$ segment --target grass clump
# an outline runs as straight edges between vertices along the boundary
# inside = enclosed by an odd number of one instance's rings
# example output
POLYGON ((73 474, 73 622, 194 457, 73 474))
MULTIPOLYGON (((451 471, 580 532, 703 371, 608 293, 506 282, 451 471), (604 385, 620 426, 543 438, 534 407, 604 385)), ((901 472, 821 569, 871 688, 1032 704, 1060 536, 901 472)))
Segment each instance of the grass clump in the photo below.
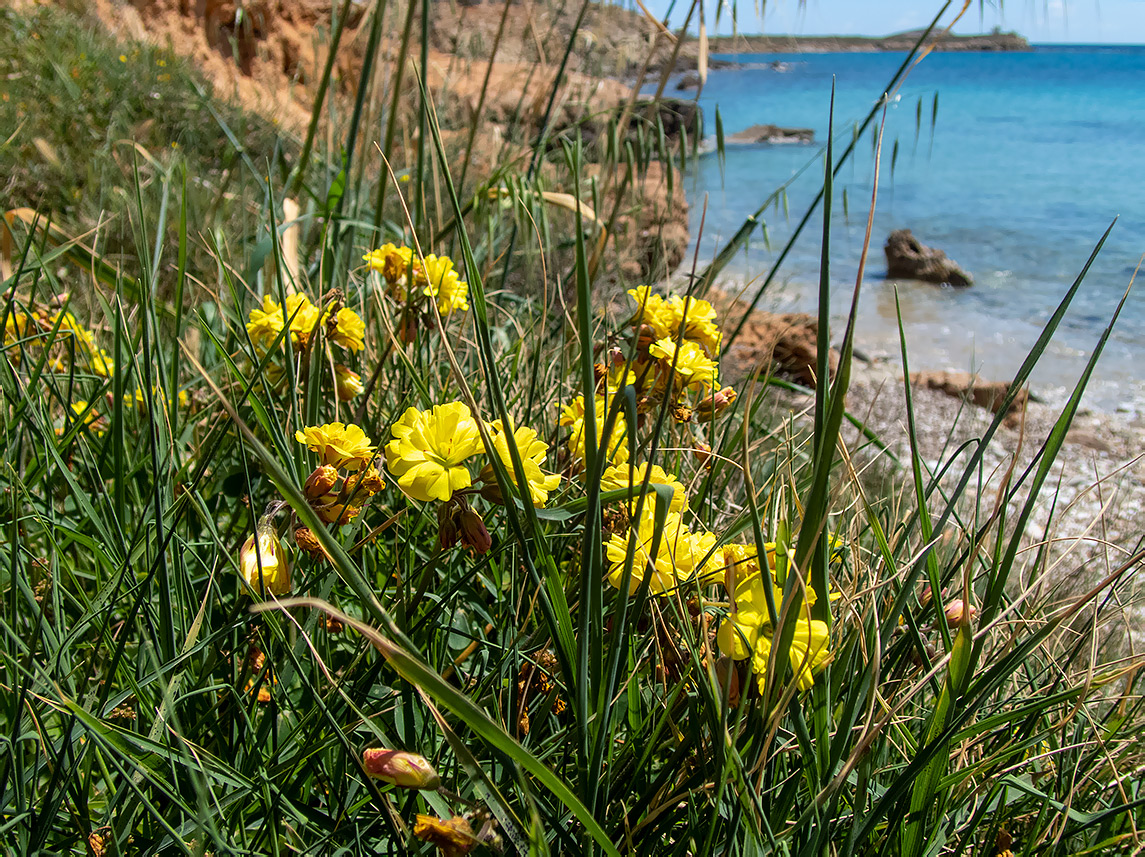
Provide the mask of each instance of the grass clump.
MULTIPOLYGON (((818 355, 815 419, 773 423, 762 404, 766 379, 735 389, 724 383, 735 324, 692 288, 633 287, 622 310, 601 313, 595 255, 611 248, 575 196, 551 222, 528 174, 462 198, 428 96, 406 105, 425 130, 386 192, 408 220, 385 218, 369 173, 320 155, 320 171, 300 182, 312 216, 300 239, 279 218, 285 180, 270 177, 244 200, 254 221, 222 242, 218 220, 191 226, 191 182, 162 170, 151 191, 166 204, 171 243, 135 193, 111 212, 137 223, 132 246, 113 259, 39 226, 13 225, 3 284, 3 600, 0 606, 0 722, 9 741, 0 769, 5 844, 18 853, 333 853, 924 854, 1082 853, 1136 848, 1141 817, 1139 661, 1102 660, 1089 647, 1142 555, 1133 548, 1086 591, 1062 603, 1051 587, 1031 598, 1041 547, 1028 550, 1022 534, 1078 402, 1072 399, 1031 470, 1012 474, 993 506, 966 488, 983 475, 979 448, 953 463, 954 484, 931 476, 916 455, 907 465, 912 491, 901 497, 869 497, 842 432, 853 330, 832 376, 826 342, 818 355), (215 267, 193 280, 186 262, 196 242, 215 267), (527 291, 507 289, 532 264, 545 272, 527 291), (568 245, 557 255, 536 234, 568 245)), ((538 154, 578 179, 586 165, 576 141, 538 154)), ((1018 390, 1060 320, 1057 313, 1013 387, 1018 390)), ((829 206, 834 155, 827 149, 824 185, 829 206)))

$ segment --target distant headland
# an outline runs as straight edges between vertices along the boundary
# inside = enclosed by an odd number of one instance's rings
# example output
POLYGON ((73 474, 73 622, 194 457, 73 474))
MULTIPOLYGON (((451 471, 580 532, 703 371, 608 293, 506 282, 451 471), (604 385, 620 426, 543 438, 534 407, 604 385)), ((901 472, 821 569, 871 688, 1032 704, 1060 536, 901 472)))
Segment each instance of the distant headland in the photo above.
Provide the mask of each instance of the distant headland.
MULTIPOLYGON (((923 31, 915 30, 878 37, 848 36, 835 35, 821 36, 786 35, 742 35, 713 37, 709 39, 709 51, 714 54, 757 53, 802 53, 908 51, 915 45, 923 31)), ((966 35, 934 33, 927 41, 935 51, 1029 51, 1029 41, 1018 33, 996 30, 990 33, 966 35)), ((698 49, 698 43, 693 39, 685 48, 691 54, 698 49)))

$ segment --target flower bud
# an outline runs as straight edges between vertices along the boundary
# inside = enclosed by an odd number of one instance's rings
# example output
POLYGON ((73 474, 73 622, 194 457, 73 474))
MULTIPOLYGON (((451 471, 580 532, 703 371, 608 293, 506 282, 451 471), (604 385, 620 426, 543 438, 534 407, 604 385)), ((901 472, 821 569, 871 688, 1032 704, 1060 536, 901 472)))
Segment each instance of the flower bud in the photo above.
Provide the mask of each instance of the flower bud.
POLYGON ((696 408, 696 415, 702 421, 710 421, 724 412, 734 403, 738 396, 732 387, 724 387, 724 388, 706 397, 699 402, 696 408))
POLYGON ((721 694, 726 694, 730 708, 737 707, 740 701, 740 676, 733 659, 723 655, 717 661, 715 667, 716 676, 719 683, 719 690, 721 694))
POLYGON ((364 389, 360 375, 341 364, 336 364, 334 368, 335 389, 337 400, 342 401, 348 401, 361 394, 364 389))
POLYGON ((948 624, 952 626, 958 626, 972 622, 978 612, 976 608, 972 606, 967 607, 966 602, 962 599, 954 599, 946 605, 944 611, 948 624))
POLYGON ((304 493, 307 499, 313 501, 318 499, 327 494, 331 493, 339 481, 339 477, 337 469, 329 465, 319 465, 308 478, 304 486, 304 493))
POLYGON ((439 550, 444 551, 456 545, 460 537, 460 528, 457 519, 457 506, 452 503, 445 503, 438 507, 438 542, 439 550))
POLYGON ((457 521, 461 531, 461 543, 479 553, 488 553, 493 546, 493 541, 480 515, 467 506, 458 513, 457 521))
POLYGON ((289 592, 291 585, 289 566, 284 549, 275 533, 273 525, 269 520, 264 518, 259 524, 256 533, 248 537, 240 552, 239 565, 244 578, 251 587, 262 596, 266 592, 275 595, 281 595, 289 592))
POLYGON ((362 757, 362 765, 369 776, 404 788, 424 790, 437 790, 441 783, 438 774, 429 762, 421 755, 395 750, 379 748, 371 748, 364 751, 362 757))
POLYGON ((473 549, 476 553, 481 554, 487 553, 492 548, 492 539, 480 515, 470 507, 466 506, 459 512, 458 521, 460 528, 460 541, 465 545, 473 549))
POLYGON ((702 465, 710 465, 710 461, 713 453, 711 446, 705 442, 699 441, 695 441, 693 445, 693 455, 697 462, 702 465))
POLYGON ((481 470, 478 478, 483 483, 480 492, 481 496, 489 502, 498 505, 504 505, 504 498, 492 467, 487 464, 481 470))

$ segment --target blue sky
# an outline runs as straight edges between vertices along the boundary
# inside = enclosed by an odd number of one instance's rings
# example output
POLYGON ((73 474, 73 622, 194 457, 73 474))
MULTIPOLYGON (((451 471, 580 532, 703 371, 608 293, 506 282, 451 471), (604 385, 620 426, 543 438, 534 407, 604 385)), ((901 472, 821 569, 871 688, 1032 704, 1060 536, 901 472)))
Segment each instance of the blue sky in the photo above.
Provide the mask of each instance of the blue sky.
MULTIPOLYGON (((987 32, 996 25, 1006 30, 1016 30, 1034 42, 1145 43, 1145 0, 1009 0, 1000 8, 997 2, 979 4, 977 0, 955 28, 956 32, 987 32)), ((802 5, 796 0, 768 0, 761 27, 758 0, 738 0, 738 31, 746 33, 846 34, 879 35, 921 27, 932 18, 941 3, 916 0, 807 0, 802 5)), ((721 14, 720 32, 731 32, 731 4, 728 0, 721 14)), ((679 26, 690 0, 676 0, 672 23, 679 26)), ((662 16, 671 0, 644 0, 654 14, 662 16)), ((713 23, 716 0, 705 0, 709 24, 713 23)))

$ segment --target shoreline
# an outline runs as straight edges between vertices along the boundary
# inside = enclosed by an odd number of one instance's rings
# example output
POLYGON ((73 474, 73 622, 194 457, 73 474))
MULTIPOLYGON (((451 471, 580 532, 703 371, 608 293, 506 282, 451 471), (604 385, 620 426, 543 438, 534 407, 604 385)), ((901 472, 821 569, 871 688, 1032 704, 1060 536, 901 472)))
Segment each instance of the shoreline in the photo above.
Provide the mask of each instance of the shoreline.
MULTIPOLYGON (((867 52, 903 52, 911 50, 923 33, 921 29, 878 37, 831 35, 758 34, 710 37, 708 41, 708 54, 776 54, 867 52)), ((927 47, 936 51, 989 52, 1023 52, 1032 50, 1032 46, 1026 38, 1015 32, 1003 32, 963 35, 934 32, 926 41, 927 47)), ((693 61, 698 56, 699 44, 695 39, 689 39, 680 53, 693 61)), ((716 62, 735 62, 721 59, 716 62)))

